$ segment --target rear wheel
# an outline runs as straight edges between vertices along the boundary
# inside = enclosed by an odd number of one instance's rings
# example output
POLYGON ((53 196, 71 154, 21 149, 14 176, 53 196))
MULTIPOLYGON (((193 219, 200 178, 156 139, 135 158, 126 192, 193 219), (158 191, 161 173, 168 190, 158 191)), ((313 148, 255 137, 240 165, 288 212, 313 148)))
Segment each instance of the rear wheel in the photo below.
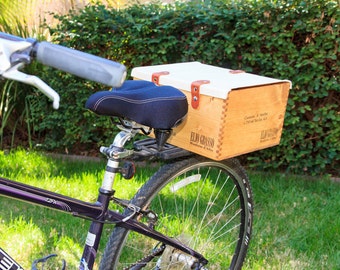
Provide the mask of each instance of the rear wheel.
MULTIPOLYGON (((203 269, 241 269, 247 250, 251 234, 253 205, 251 189, 247 175, 236 159, 230 159, 219 162, 197 157, 162 166, 139 191, 130 202, 144 209, 150 209, 158 215, 158 219, 155 229, 166 235, 178 239, 191 248, 202 254, 209 262, 203 269)), ((138 261, 153 253, 153 251, 162 245, 156 241, 120 227, 116 227, 113 231, 107 244, 100 266, 100 270, 117 269, 141 269, 138 261)), ((191 269, 193 258, 167 246, 160 256, 156 257, 142 269, 191 269)))

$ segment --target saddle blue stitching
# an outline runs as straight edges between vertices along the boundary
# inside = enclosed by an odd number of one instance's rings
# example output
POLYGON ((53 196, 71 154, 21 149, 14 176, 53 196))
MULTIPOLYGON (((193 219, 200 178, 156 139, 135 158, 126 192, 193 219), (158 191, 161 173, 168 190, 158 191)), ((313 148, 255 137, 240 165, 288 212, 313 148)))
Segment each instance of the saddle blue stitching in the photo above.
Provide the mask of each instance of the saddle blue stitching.
POLYGON ((133 104, 142 104, 154 102, 164 101, 169 100, 169 101, 174 100, 172 101, 179 100, 184 100, 186 99, 185 95, 184 97, 164 97, 152 98, 139 101, 140 100, 135 100, 118 96, 104 96, 106 97, 102 97, 95 102, 94 107, 95 111, 99 107, 100 103, 106 101, 104 100, 113 99, 120 100, 133 104))

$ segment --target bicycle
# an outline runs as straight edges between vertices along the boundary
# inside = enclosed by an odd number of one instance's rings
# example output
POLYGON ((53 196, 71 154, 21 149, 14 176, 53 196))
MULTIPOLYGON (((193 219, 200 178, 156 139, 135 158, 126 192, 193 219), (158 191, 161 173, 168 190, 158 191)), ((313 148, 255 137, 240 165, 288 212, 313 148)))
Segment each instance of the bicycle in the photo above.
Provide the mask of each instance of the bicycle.
MULTIPOLYGON (((81 270, 93 269, 104 224, 116 224, 105 247, 99 269, 236 269, 241 269, 248 248, 252 230, 253 201, 251 188, 247 174, 238 161, 234 158, 222 161, 214 161, 169 144, 167 140, 171 135, 171 130, 186 117, 188 104, 185 95, 177 89, 170 86, 156 86, 152 82, 140 81, 125 81, 126 69, 121 64, 68 48, 46 42, 39 42, 33 39, 25 39, 0 32, 0 77, 23 82, 34 86, 52 100, 54 109, 59 107, 59 95, 39 78, 19 72, 20 68, 34 59, 46 65, 113 87, 113 91, 101 91, 90 96, 85 107, 97 114, 115 118, 120 131, 110 146, 100 148, 100 152, 106 156, 107 164, 96 202, 86 202, 0 177, 0 195, 24 201, 71 214, 75 217, 91 220, 79 266, 81 270), (132 178, 136 169, 132 159, 147 160, 161 160, 162 164, 153 176, 148 180, 130 200, 116 198, 113 186, 116 175, 120 174, 126 179, 132 178), (124 146, 139 133, 149 134, 154 129, 155 137, 135 141, 131 149, 124 146), (110 210, 110 204, 115 204, 121 207, 122 211, 110 210)), ((0 254, 0 269, 20 269, 9 256, 3 250, 0 254)), ((38 263, 48 260, 50 255, 33 263, 32 269, 36 269, 38 263)))

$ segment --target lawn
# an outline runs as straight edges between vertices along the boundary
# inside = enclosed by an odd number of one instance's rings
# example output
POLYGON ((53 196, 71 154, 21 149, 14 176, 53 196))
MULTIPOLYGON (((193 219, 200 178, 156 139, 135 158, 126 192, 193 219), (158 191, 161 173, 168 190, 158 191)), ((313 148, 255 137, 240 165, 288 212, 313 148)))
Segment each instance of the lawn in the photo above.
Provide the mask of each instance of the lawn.
MULTIPOLYGON (((254 172, 250 171, 249 175, 253 189, 255 205, 253 236, 244 269, 340 269, 340 183, 334 182, 326 178, 319 179, 275 173, 254 172)), ((0 196, 0 246, 19 262, 26 269, 30 269, 30 265, 33 260, 52 253, 58 253, 60 258, 66 259, 70 269, 76 269, 81 253, 89 222, 67 215, 6 198, 0 196)), ((17 151, 9 155, 0 152, 0 175, 6 177, 75 197, 84 200, 94 201, 102 178, 105 161, 70 161, 49 157, 35 152, 17 151)), ((139 169, 134 179, 128 181, 120 179, 116 182, 117 197, 130 197, 138 188, 152 173, 154 169, 139 169)), ((102 248, 112 227, 108 226, 105 231, 102 248)))

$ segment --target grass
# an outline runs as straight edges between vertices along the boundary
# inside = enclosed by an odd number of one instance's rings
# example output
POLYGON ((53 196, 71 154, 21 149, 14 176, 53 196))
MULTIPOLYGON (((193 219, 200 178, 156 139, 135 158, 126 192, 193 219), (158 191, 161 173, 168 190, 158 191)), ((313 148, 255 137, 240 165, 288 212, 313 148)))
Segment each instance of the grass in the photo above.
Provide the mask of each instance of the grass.
POLYGON ((251 247, 246 265, 246 269, 340 269, 340 220, 339 216, 340 202, 340 183, 336 183, 326 179, 309 179, 281 174, 254 174, 251 177, 255 200, 254 232, 251 247))
MULTIPOLYGON (((336 183, 326 179, 310 179, 290 175, 249 172, 255 199, 255 208, 253 236, 244 269, 340 269, 340 220, 339 216, 340 202, 340 183, 336 183)), ((66 260, 70 269, 76 269, 82 250, 89 222, 65 214, 26 204, 22 202, 0 197, 0 246, 19 262, 26 269, 30 269, 31 262, 36 259, 52 253, 58 253, 60 257, 66 260)), ((55 191, 81 199, 90 201, 94 201, 102 178, 105 161, 99 162, 74 161, 68 162, 43 155, 33 152, 17 151, 8 155, 0 151, 0 175, 6 177, 55 191)), ((116 184, 118 197, 130 197, 151 173, 152 168, 138 173, 134 179, 129 181, 118 179, 116 184)), ((105 242, 112 227, 108 226, 102 242, 105 242)))

